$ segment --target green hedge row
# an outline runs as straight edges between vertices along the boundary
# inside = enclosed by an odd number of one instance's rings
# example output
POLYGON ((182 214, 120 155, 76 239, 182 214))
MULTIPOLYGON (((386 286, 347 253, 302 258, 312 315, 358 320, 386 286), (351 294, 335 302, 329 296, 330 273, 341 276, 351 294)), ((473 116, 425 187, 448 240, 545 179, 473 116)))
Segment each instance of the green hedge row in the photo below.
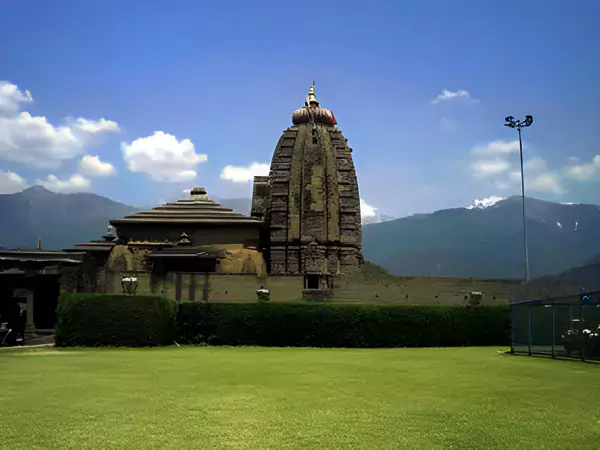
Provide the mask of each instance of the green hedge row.
POLYGON ((342 304, 224 303, 182 303, 179 309, 177 324, 179 338, 183 343, 221 345, 296 346, 369 348, 384 347, 425 347, 510 345, 510 315, 508 306, 483 306, 475 308, 468 308, 457 306, 389 306, 342 304))
POLYGON ((137 347, 167 345, 172 343, 176 333, 176 326, 177 305, 170 300, 155 296, 138 296, 118 294, 61 294, 58 302, 55 341, 57 346, 120 346, 137 347))
POLYGON ((56 343, 61 346, 149 346, 170 344, 174 341, 190 344, 332 347, 419 347, 509 345, 509 306, 484 306, 473 308, 454 306, 391 306, 315 303, 183 303, 178 305, 161 297, 93 294, 71 294, 62 296, 59 303, 56 343))

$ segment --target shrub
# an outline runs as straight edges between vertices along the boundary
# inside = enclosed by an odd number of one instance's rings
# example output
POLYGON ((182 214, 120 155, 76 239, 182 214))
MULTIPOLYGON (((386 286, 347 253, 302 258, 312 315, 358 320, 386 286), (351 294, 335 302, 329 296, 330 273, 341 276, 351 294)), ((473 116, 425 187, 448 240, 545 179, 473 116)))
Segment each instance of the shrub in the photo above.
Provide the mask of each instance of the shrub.
POLYGON ((508 306, 482 306, 475 308, 436 306, 321 304, 251 303, 182 303, 177 318, 179 338, 182 342, 196 344, 278 346, 345 347, 415 347, 493 345, 510 345, 509 330, 510 319, 508 306))
POLYGON ((175 330, 176 304, 170 300, 155 296, 143 296, 120 294, 61 294, 58 302, 57 313, 58 318, 55 338, 57 346, 126 346, 135 347, 163 345, 172 343, 175 330))

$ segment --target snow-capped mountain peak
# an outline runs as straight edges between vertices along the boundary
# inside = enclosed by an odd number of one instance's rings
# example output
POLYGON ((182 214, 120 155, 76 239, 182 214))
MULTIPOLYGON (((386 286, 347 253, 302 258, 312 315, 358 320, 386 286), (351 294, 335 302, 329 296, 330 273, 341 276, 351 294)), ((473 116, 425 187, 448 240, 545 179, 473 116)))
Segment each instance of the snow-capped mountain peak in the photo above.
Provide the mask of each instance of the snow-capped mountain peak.
POLYGON ((470 205, 465 208, 467 209, 484 209, 494 205, 495 204, 500 201, 505 200, 505 198, 497 196, 491 196, 486 198, 480 199, 475 199, 473 203, 473 204, 470 205))

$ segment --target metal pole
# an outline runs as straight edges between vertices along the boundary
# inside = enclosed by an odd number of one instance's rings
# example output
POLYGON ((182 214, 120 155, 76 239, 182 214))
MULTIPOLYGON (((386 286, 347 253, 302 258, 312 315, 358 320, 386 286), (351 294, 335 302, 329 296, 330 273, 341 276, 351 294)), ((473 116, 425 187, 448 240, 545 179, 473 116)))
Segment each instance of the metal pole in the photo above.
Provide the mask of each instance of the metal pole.
POLYGON ((532 340, 531 321, 531 314, 532 308, 533 307, 529 306, 528 311, 528 353, 530 357, 532 354, 532 340))
POLYGON ((520 153, 521 184, 522 190, 522 211, 523 233, 524 248, 525 264, 525 282, 529 281, 530 277, 529 270, 528 243, 527 236, 526 215, 525 198, 524 175, 523 149, 522 146, 522 137, 521 128, 518 128, 519 139, 520 153))
POLYGON ((580 335, 581 348, 580 352, 581 360, 585 362, 585 339, 583 336, 583 329, 585 328, 584 321, 584 308, 583 303, 582 305, 580 301, 580 324, 579 337, 580 335))
POLYGON ((556 309, 553 305, 552 307, 552 357, 554 358, 556 357, 555 348, 555 311, 556 309))
POLYGON ((515 355, 514 354, 514 333, 515 321, 514 317, 515 313, 515 308, 514 304, 510 304, 510 332, 511 338, 510 336, 511 342, 511 354, 515 355))

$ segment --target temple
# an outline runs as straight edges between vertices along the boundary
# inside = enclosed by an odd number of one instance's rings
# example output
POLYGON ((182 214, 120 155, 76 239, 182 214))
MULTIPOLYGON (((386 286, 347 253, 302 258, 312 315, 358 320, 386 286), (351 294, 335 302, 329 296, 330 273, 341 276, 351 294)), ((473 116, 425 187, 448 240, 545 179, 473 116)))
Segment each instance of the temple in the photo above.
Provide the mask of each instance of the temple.
POLYGON ((351 149, 338 127, 334 112, 320 106, 312 83, 304 105, 292 114, 292 125, 284 130, 274 150, 268 176, 255 176, 250 215, 238 214, 211 199, 206 189, 197 186, 185 198, 110 221, 107 233, 99 239, 58 251, 42 250, 41 239, 36 250, 0 250, 0 306, 17 301, 30 332, 52 332, 59 292, 131 293, 160 295, 178 301, 217 301, 222 302, 257 301, 257 290, 269 289, 272 301, 327 300, 358 302, 405 302, 434 304, 455 303, 467 297, 471 291, 483 292, 495 302, 506 302, 514 280, 474 280, 408 277, 382 281, 362 274, 362 239, 359 190, 351 149))
MULTIPOLYGON (((54 312, 58 291, 99 292, 123 292, 123 279, 136 278, 138 293, 163 295, 179 301, 240 301, 256 299, 256 290, 264 286, 270 290, 273 300, 291 301, 300 299, 321 300, 343 295, 344 275, 356 274, 362 263, 360 206, 358 185, 350 147, 339 129, 333 112, 319 105, 312 83, 304 106, 292 113, 292 125, 284 131, 275 148, 268 176, 254 177, 251 215, 247 216, 236 213, 210 199, 205 188, 192 188, 189 197, 110 221, 108 231, 101 239, 79 244, 59 252, 36 250, 27 253, 21 250, 0 250, 0 273, 11 275, 9 290, 27 299, 28 309, 43 308, 37 304, 43 300, 45 310, 54 312), (53 299, 42 299, 37 291, 52 292, 53 299), (45 288, 36 288, 43 279, 45 288)), ((51 316, 42 321, 47 326, 54 320, 51 316)), ((346 295, 355 295, 347 289, 346 295)))
POLYGON ((265 256, 271 274, 301 274, 305 276, 305 289, 331 289, 333 274, 356 272, 362 262, 361 245, 361 220, 358 184, 352 157, 352 150, 339 129, 333 112, 320 106, 315 94, 313 82, 303 108, 296 110, 292 116, 292 126, 285 130, 280 138, 273 155, 269 176, 255 177, 251 216, 264 221, 268 225, 269 239, 268 247, 265 256))

